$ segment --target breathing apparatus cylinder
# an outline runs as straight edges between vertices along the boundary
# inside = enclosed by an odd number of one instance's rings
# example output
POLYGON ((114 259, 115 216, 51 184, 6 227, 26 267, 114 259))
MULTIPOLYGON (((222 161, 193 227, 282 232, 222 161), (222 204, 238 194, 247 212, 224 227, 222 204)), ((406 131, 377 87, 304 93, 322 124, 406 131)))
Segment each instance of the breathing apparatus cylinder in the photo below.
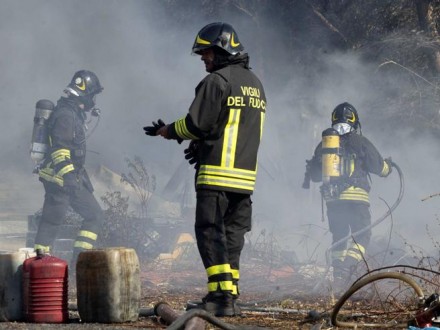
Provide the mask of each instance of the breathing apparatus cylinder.
POLYGON ((324 184, 328 184, 333 182, 341 177, 342 173, 343 162, 340 149, 340 137, 337 131, 332 128, 328 128, 322 132, 322 178, 324 184))
POLYGON ((45 158, 45 155, 49 147, 49 134, 48 129, 47 122, 53 111, 55 107, 53 102, 49 100, 43 99, 37 102, 35 111, 33 131, 30 152, 31 158, 34 162, 39 163, 45 158))

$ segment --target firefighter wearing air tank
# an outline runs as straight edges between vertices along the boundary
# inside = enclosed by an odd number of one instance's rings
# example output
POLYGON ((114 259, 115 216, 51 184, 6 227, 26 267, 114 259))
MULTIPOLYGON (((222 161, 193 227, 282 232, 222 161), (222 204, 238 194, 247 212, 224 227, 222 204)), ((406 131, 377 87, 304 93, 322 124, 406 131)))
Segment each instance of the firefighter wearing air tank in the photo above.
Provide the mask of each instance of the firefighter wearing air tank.
MULTIPOLYGON (((391 159, 384 159, 373 145, 362 133, 358 113, 352 105, 346 102, 336 106, 331 115, 332 127, 322 131, 322 140, 316 148, 312 159, 307 162, 306 173, 313 182, 322 182, 321 191, 322 197, 326 202, 329 227, 334 244, 347 236, 370 226, 371 218, 369 208, 370 172, 384 178, 391 173, 392 167, 391 159)), ((370 240, 371 234, 371 229, 362 233, 349 242, 342 242, 331 249, 331 265, 333 266, 335 279, 349 280, 357 264, 362 261, 370 240)))
POLYGON ((250 197, 254 190, 257 173, 257 156, 265 118, 266 100, 262 84, 249 67, 249 57, 238 38, 236 31, 227 23, 217 22, 205 26, 197 35, 192 49, 193 53, 200 55, 208 74, 196 87, 196 94, 187 115, 168 125, 160 121, 144 128, 147 135, 160 135, 168 139, 191 140, 190 146, 185 150, 187 160, 196 165, 196 187, 197 197, 195 230, 198 248, 208 277, 207 294, 198 306, 218 316, 231 316, 239 314, 235 301, 239 294, 238 288, 240 255, 244 244, 244 234, 251 230, 251 220, 252 204, 250 197))
MULTIPOLYGON (((64 91, 68 96, 61 97, 47 120, 47 137, 48 146, 42 148, 38 146, 46 140, 42 138, 37 141, 33 141, 31 155, 35 161, 41 162, 38 168, 39 179, 44 184, 45 196, 41 221, 39 225, 35 240, 35 249, 40 249, 46 252, 50 252, 58 230, 63 223, 67 210, 69 206, 84 219, 75 242, 71 266, 75 267, 76 258, 81 251, 94 248, 103 219, 103 213, 93 194, 93 188, 84 166, 86 154, 86 112, 94 110, 96 97, 103 89, 96 75, 90 71, 82 70, 75 73, 70 83, 64 91)), ((51 108, 46 101, 37 103, 37 114, 39 107, 51 108)), ((36 119, 34 126, 34 132, 40 128, 36 129, 35 125, 40 124, 36 119)))

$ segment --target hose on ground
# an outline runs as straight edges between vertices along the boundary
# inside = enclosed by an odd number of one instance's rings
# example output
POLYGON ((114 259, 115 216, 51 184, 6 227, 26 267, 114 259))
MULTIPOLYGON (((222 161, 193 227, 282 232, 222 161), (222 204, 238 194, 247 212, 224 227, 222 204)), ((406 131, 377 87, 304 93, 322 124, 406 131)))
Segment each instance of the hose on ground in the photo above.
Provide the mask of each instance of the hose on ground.
POLYGON ((226 330, 237 330, 266 329, 261 327, 251 326, 244 326, 242 325, 238 326, 226 323, 213 315, 202 309, 191 309, 175 320, 170 326, 165 329, 170 330, 178 330, 184 327, 187 321, 195 317, 199 317, 220 328, 226 330))
POLYGON ((377 324, 365 323, 359 324, 352 322, 345 322, 337 320, 338 313, 341 308, 344 304, 353 294, 366 285, 378 280, 385 279, 395 279, 400 280, 406 283, 413 288, 418 297, 420 301, 424 299, 424 295, 422 290, 418 284, 412 279, 400 273, 396 272, 388 272, 384 273, 378 273, 364 278, 353 284, 341 297, 337 302, 334 307, 331 316, 331 321, 333 325, 338 327, 355 328, 363 327, 390 328, 407 328, 407 324, 377 324))

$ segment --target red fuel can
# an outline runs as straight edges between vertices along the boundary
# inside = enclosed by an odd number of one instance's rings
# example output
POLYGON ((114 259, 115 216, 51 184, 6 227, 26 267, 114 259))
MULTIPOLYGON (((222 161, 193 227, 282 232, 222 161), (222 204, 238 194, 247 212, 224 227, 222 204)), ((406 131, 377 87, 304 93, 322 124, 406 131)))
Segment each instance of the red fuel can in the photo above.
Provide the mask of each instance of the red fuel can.
POLYGON ((23 292, 23 316, 27 322, 42 323, 64 323, 68 321, 68 273, 67 262, 61 259, 48 255, 43 254, 40 250, 37 250, 37 256, 32 258, 26 259, 23 264, 22 278, 23 292))

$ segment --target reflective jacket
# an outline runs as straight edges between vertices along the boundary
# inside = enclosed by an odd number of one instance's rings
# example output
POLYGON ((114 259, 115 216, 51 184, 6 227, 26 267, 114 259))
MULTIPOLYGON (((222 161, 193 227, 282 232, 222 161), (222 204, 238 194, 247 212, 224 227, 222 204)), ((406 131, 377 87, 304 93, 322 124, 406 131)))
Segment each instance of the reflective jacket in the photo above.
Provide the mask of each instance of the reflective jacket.
POLYGON ((39 172, 40 180, 52 182, 62 187, 66 178, 73 180, 78 180, 78 176, 82 174, 85 160, 86 148, 86 129, 85 122, 86 116, 83 110, 79 107, 74 98, 61 97, 58 101, 57 105, 48 122, 50 147, 42 167, 39 172))
MULTIPOLYGON (((327 202, 331 202, 339 200, 348 200, 361 202, 369 204, 369 192, 371 188, 369 181, 369 174, 372 173, 382 177, 388 176, 391 170, 388 164, 382 157, 373 144, 365 137, 354 132, 340 136, 340 146, 342 150, 342 154, 345 161, 348 173, 341 178, 343 188, 336 200, 327 200, 327 202)), ((309 163, 310 177, 313 182, 318 182, 322 181, 322 143, 319 143, 315 150, 313 158, 309 163)))
POLYGON ((254 191, 257 171, 257 153, 262 135, 266 106, 266 99, 263 87, 260 81, 249 69, 247 54, 243 56, 233 62, 211 73, 202 80, 196 88, 196 95, 190 107, 188 114, 170 125, 168 131, 170 137, 175 139, 192 140, 198 140, 198 161, 199 167, 196 174, 196 189, 210 189, 250 194, 254 191))

